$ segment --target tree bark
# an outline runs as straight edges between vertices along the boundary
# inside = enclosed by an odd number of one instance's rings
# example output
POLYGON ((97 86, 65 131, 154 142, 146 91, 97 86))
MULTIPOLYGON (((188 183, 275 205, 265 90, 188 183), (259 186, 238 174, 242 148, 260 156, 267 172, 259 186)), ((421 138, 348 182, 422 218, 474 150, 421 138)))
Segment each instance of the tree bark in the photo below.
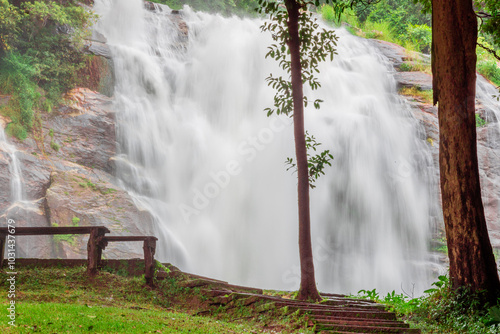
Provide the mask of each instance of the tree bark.
POLYGON ((293 116, 295 145, 298 179, 298 204, 299 226, 299 249, 301 273, 301 282, 298 297, 299 300, 312 300, 316 301, 321 300, 319 293, 316 286, 311 239, 310 225, 309 190, 309 177, 307 151, 305 138, 303 92, 302 69, 300 58, 300 49, 301 41, 299 35, 299 26, 298 22, 301 8, 296 0, 288 0, 285 2, 288 13, 288 19, 287 23, 289 31, 290 37, 288 44, 291 55, 291 74, 293 105, 293 116))
POLYGON ((432 64, 434 95, 434 104, 438 103, 440 140, 439 153, 440 175, 443 214, 444 218, 450 264, 450 281, 453 289, 470 288, 472 292, 485 291, 488 299, 495 302, 500 290, 500 283, 492 249, 488 234, 481 194, 477 154, 475 110, 476 59, 477 23, 471 0, 432 0, 432 7, 432 64))

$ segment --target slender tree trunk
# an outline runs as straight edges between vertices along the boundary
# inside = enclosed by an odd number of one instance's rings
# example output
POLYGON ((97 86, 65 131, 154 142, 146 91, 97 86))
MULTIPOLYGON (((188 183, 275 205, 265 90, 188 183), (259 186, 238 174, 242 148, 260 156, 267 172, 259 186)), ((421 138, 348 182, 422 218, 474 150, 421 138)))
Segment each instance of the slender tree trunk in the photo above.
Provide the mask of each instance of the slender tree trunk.
POLYGON ((440 139, 439 156, 442 203, 450 264, 450 281, 453 289, 467 287, 476 292, 484 290, 488 299, 495 302, 500 290, 500 284, 494 257, 488 234, 481 194, 477 154, 475 112, 476 59, 477 23, 471 0, 433 0, 432 5, 433 34, 432 49, 432 63, 434 94, 434 103, 438 103, 440 139))
POLYGON ((302 68, 300 60, 300 45, 299 28, 298 23, 300 7, 296 0, 286 0, 286 5, 288 13, 288 26, 290 37, 288 44, 291 54, 291 74, 293 105, 293 114, 295 147, 297 164, 298 182, 298 203, 299 225, 299 245, 301 276, 301 281, 298 299, 303 300, 313 300, 317 301, 321 299, 316 286, 311 239, 310 224, 309 191, 309 178, 307 152, 305 137, 304 122, 303 87, 302 76, 302 68))

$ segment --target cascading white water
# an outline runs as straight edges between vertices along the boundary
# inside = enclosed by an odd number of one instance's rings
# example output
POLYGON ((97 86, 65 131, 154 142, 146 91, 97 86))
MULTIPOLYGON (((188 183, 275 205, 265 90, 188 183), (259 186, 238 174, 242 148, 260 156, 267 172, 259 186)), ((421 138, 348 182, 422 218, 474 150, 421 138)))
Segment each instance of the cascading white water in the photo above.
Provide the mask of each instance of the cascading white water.
MULTIPOLYGON (((157 7, 155 12, 144 10, 141 0, 96 0, 95 10, 102 16, 97 27, 107 38, 114 57, 117 84, 115 96, 118 119, 119 156, 117 160, 117 173, 135 199, 150 209, 157 219, 157 229, 162 235, 158 245, 159 257, 186 270, 236 283, 269 288, 298 289, 298 268, 296 175, 286 170, 285 159, 294 156, 291 120, 285 117, 267 117, 263 109, 272 105, 274 91, 263 80, 270 73, 280 73, 274 61, 264 58, 270 37, 260 32, 261 21, 195 13, 186 7, 182 15, 189 29, 188 41, 184 44, 168 7, 157 7)), ((319 180, 311 198, 313 245, 319 287, 321 291, 356 292, 360 289, 398 290, 402 286, 409 292, 415 282, 415 294, 428 286, 428 276, 424 261, 427 245, 428 207, 421 155, 425 153, 416 138, 416 123, 405 106, 397 98, 394 82, 377 52, 361 40, 339 30, 338 54, 333 62, 322 64, 319 76, 322 88, 314 93, 308 92, 309 100, 319 98, 325 100, 320 110, 306 110, 306 127, 335 157, 333 164, 319 180)))
POLYGON ((12 204, 17 203, 22 201, 24 197, 24 189, 22 181, 22 174, 19 160, 16 155, 17 150, 15 146, 10 143, 9 142, 3 129, 3 127, 0 131, 0 150, 8 154, 9 160, 10 184, 10 201, 12 204))

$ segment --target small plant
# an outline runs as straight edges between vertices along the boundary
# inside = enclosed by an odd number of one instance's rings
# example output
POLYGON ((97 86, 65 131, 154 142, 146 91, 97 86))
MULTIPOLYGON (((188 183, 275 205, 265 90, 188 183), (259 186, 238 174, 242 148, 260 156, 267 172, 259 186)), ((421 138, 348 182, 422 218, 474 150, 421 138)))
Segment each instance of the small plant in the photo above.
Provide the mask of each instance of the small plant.
POLYGON ((490 317, 485 320, 485 325, 488 326, 496 325, 500 324, 500 306, 492 306, 488 311, 488 317, 490 317))
POLYGON ((72 225, 75 226, 79 226, 80 218, 79 218, 75 216, 72 218, 72 225))
POLYGON ((65 235, 61 234, 62 235, 55 235, 54 234, 53 239, 56 243, 60 243, 65 242, 72 246, 75 246, 76 244, 76 239, 77 239, 76 235, 69 234, 65 235))
POLYGON ((475 114, 476 123, 476 127, 483 127, 487 125, 487 121, 480 116, 479 114, 475 114))
POLYGON ((424 293, 433 293, 438 291, 438 290, 446 288, 449 284, 449 280, 448 276, 442 275, 441 275, 438 277, 438 281, 432 283, 431 285, 437 287, 425 290, 424 293))
POLYGON ((370 299, 368 300, 376 301, 380 300, 379 298, 379 294, 375 289, 371 290, 359 290, 358 292, 358 296, 359 294, 361 298, 370 299))
POLYGON ((55 141, 51 141, 50 143, 50 147, 55 151, 58 152, 61 146, 57 143, 55 141))

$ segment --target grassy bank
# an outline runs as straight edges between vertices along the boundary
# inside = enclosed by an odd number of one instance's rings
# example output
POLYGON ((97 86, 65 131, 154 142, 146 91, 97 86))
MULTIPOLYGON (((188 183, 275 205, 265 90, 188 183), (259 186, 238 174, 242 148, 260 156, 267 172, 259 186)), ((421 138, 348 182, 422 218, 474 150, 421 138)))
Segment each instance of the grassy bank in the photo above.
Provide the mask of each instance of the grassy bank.
MULTIPOLYGON (((400 45, 412 52, 430 53, 432 37, 432 30, 430 26, 430 13, 421 12, 423 8, 419 5, 407 0, 397 0, 391 6, 389 1, 381 1, 373 5, 348 9, 339 18, 332 7, 326 4, 317 9, 324 20, 334 25, 343 25, 353 34, 365 38, 379 39, 400 45)), ((477 71, 496 86, 500 86, 500 62, 488 51, 478 45, 477 50, 477 71)), ((500 57, 500 51, 492 44, 487 41, 492 39, 487 35, 480 35, 477 42, 491 50, 495 50, 500 57)))
POLYGON ((211 299, 198 287, 191 288, 183 286, 186 280, 182 276, 157 282, 157 286, 153 288, 146 286, 142 277, 124 276, 123 272, 102 272, 92 280, 87 277, 85 267, 67 268, 48 267, 50 268, 19 268, 16 280, 16 328, 8 325, 8 291, 7 274, 1 274, 0 298, 1 302, 0 332, 5 333, 176 333, 257 333, 265 332, 296 333, 312 333, 300 327, 300 318, 275 314, 271 312, 259 313, 254 310, 254 306, 243 306, 229 310, 210 303, 211 299))

